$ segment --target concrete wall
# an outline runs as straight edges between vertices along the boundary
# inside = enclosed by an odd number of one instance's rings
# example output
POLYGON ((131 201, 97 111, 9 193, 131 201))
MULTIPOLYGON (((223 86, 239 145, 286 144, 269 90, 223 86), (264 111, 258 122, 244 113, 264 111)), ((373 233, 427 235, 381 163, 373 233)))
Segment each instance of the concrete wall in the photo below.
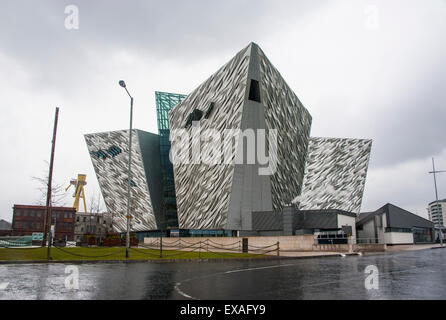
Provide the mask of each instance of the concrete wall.
POLYGON ((386 244, 414 244, 413 233, 395 232, 387 232, 385 233, 384 234, 384 239, 386 244))
MULTIPOLYGON (((195 244, 201 241, 205 243, 208 238, 213 243, 221 244, 223 247, 232 244, 231 249, 237 247, 236 241, 240 241, 240 251, 243 238, 248 238, 248 246, 263 247, 272 246, 271 249, 275 249, 274 245, 279 241, 280 251, 313 251, 314 237, 313 235, 298 235, 296 236, 284 236, 240 237, 191 237, 169 238, 163 238, 163 244, 168 245, 174 243, 178 243, 178 239, 180 239, 187 243, 195 244)), ((144 238, 144 243, 147 244, 158 239, 159 238, 144 238)))

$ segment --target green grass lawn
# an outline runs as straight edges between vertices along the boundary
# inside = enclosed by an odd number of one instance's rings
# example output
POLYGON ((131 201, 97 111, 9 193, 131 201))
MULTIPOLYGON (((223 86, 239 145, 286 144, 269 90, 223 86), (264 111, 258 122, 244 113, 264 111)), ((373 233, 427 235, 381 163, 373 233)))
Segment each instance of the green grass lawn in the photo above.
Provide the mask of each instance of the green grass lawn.
MULTIPOLYGON (((62 248, 60 249, 52 247, 51 252, 52 260, 62 261, 67 260, 125 260, 125 247, 113 247, 87 248, 83 247, 69 248, 62 248)), ((264 256, 257 254, 235 253, 232 252, 228 253, 199 252, 197 251, 191 252, 168 250, 163 250, 163 255, 162 259, 221 259, 244 258, 250 258, 264 256)), ((5 261, 24 260, 28 261, 47 260, 47 247, 42 248, 35 248, 31 249, 23 248, 0 248, 0 261, 5 261)), ((131 248, 129 254, 129 260, 147 260, 160 259, 160 250, 137 248, 131 248)))

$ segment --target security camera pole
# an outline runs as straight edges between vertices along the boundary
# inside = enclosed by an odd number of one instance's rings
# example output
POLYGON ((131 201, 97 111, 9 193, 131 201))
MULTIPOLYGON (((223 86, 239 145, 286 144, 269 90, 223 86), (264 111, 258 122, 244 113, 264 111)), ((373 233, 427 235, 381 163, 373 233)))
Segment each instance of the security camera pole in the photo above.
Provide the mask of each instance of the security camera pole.
POLYGON ((121 80, 120 79, 119 84, 119 85, 125 89, 131 100, 130 101, 130 120, 129 143, 129 151, 128 174, 128 188, 127 211, 127 217, 126 215, 127 220, 126 243, 126 258, 129 258, 130 238, 130 222, 131 216, 130 212, 131 202, 131 164, 132 136, 132 129, 133 107, 133 98, 130 94, 126 87, 125 81, 121 80))
MULTIPOLYGON (((432 171, 428 173, 433 173, 434 178, 434 182, 436 199, 436 207, 438 204, 438 196, 436 178, 436 173, 439 173, 446 172, 446 170, 438 171, 435 170, 434 159, 433 157, 432 159, 433 171, 432 171)), ((443 239, 442 228, 442 224, 440 220, 439 221, 439 231, 440 245, 443 246, 443 239)))

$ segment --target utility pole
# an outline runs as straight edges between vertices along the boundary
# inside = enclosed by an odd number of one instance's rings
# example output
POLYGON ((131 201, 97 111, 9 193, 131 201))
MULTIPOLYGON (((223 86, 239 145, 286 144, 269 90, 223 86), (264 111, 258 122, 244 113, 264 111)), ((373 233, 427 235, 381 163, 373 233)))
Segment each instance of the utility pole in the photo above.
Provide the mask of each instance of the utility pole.
MULTIPOLYGON (((446 172, 446 170, 436 171, 435 169, 434 158, 432 158, 432 162, 433 170, 428 173, 432 173, 434 177, 434 183, 436 199, 436 206, 438 206, 438 195, 436 179, 436 173, 439 173, 446 172)), ((440 245, 443 246, 443 240, 442 227, 442 223, 443 222, 439 221, 439 231, 440 245)), ((442 214, 443 216, 443 213, 442 214)))
MULTIPOLYGON (((46 210, 47 210, 46 215, 46 222, 44 230, 44 234, 43 245, 47 242, 47 234, 51 231, 52 213, 52 198, 51 200, 52 192, 52 182, 53 168, 55 148, 57 128, 59 112, 59 107, 56 107, 54 124, 53 131, 52 147, 51 154, 49 170, 48 185, 47 191, 46 210)), ((47 256, 48 261, 50 258, 51 238, 51 234, 49 234, 47 256)))

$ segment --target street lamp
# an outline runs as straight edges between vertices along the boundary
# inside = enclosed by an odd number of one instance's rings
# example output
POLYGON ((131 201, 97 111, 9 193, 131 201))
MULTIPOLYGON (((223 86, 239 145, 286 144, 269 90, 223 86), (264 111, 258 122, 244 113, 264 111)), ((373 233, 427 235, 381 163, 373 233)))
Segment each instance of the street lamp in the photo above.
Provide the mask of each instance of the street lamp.
MULTIPOLYGON (((436 203, 435 203, 438 213, 438 195, 436 179, 436 173, 439 173, 446 172, 445 170, 437 171, 435 169, 434 158, 432 158, 432 162, 433 170, 428 173, 433 173, 434 179, 435 192, 436 198, 436 203)), ((441 220, 437 220, 439 221, 439 231, 440 245, 443 246, 443 239, 442 228, 442 224, 441 220)), ((440 218, 439 216, 438 218, 440 218)), ((443 216, 443 213, 442 214, 443 216)))
POLYGON ((127 213, 127 217, 126 215, 127 220, 126 243, 126 258, 130 257, 129 256, 130 238, 130 222, 131 214, 130 216, 131 198, 131 167, 132 133, 132 129, 133 107, 133 98, 127 89, 125 82, 121 79, 118 84, 125 89, 130 98, 130 119, 129 142, 129 150, 128 173, 128 178, 127 213))

